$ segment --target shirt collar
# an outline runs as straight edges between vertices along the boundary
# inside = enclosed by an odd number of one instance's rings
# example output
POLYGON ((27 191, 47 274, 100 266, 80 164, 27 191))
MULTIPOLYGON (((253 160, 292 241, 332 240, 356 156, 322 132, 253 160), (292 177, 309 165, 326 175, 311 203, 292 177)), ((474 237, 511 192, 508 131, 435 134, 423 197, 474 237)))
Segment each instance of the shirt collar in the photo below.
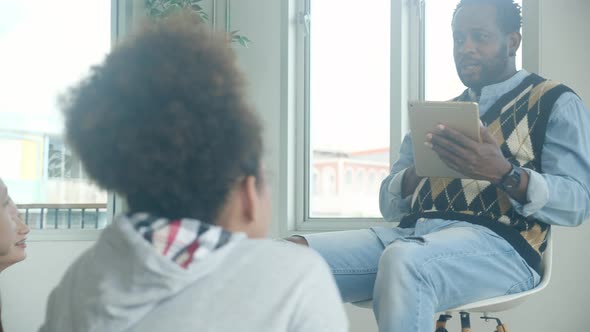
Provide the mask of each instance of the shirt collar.
MULTIPOLYGON (((480 100, 489 98, 491 96, 500 96, 505 94, 517 87, 529 74, 526 70, 522 69, 515 74, 510 78, 502 82, 486 86, 482 88, 481 94, 479 97, 480 100)), ((470 97, 477 96, 475 92, 471 89, 469 89, 469 93, 470 97)))

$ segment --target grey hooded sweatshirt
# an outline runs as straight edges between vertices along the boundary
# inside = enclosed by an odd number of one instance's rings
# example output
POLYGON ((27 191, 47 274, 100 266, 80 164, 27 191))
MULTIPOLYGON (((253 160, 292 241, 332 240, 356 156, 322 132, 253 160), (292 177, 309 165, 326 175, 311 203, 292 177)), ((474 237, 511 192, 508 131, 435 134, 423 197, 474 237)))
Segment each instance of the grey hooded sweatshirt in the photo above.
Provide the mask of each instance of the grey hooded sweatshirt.
POLYGON ((196 262, 186 269, 161 254, 137 232, 126 217, 122 217, 104 230, 96 244, 82 255, 68 270, 59 284, 52 292, 48 301, 46 317, 40 332, 186 331, 192 331, 313 332, 348 331, 348 323, 341 300, 328 267, 316 253, 306 248, 271 240, 252 240, 237 234, 233 240, 219 248, 195 257, 196 262))

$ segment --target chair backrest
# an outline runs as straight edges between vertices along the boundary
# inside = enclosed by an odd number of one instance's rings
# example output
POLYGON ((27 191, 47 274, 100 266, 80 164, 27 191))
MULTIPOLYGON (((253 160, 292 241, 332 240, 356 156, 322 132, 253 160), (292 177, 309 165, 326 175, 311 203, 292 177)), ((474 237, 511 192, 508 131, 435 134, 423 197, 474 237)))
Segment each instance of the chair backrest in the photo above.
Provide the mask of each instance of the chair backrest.
POLYGON ((553 248, 552 230, 549 230, 546 240, 547 245, 545 251, 543 255, 541 266, 541 282, 536 288, 542 287, 545 288, 549 283, 551 278, 552 270, 553 248))
POLYGON ((508 310, 517 306, 524 302, 528 296, 539 292, 548 286, 551 278, 552 269, 553 245, 552 231, 549 229, 546 240, 547 245, 542 258, 541 265, 541 281, 537 286, 530 290, 524 292, 497 297, 464 305, 459 307, 448 310, 448 312, 458 312, 462 311, 471 312, 493 313, 508 310))

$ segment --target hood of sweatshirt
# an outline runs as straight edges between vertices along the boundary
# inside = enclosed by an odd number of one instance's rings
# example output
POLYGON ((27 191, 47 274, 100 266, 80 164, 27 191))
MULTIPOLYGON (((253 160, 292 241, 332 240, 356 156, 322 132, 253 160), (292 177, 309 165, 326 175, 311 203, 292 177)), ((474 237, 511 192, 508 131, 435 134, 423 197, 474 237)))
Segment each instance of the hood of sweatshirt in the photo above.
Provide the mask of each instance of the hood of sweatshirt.
POLYGON ((156 217, 145 214, 135 214, 130 216, 122 216, 103 231, 97 243, 72 266, 56 292, 61 297, 58 301, 63 300, 71 305, 70 312, 75 322, 72 331, 123 331, 134 325, 160 303, 174 296, 191 284, 214 273, 216 267, 238 242, 247 238, 244 233, 230 233, 220 227, 191 219, 174 220, 156 217))

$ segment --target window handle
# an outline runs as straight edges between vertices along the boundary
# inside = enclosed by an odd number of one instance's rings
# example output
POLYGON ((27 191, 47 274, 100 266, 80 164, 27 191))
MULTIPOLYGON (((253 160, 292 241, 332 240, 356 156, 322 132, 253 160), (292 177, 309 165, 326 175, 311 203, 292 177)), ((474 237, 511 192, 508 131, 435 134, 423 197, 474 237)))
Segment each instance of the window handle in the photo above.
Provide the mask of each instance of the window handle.
POLYGON ((425 0, 414 0, 413 2, 417 9, 418 17, 420 22, 422 22, 424 20, 424 16, 425 0))
POLYGON ((306 36, 310 34, 310 16, 309 12, 301 12, 299 15, 299 23, 303 25, 305 30, 305 34, 306 36))

